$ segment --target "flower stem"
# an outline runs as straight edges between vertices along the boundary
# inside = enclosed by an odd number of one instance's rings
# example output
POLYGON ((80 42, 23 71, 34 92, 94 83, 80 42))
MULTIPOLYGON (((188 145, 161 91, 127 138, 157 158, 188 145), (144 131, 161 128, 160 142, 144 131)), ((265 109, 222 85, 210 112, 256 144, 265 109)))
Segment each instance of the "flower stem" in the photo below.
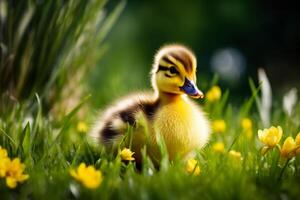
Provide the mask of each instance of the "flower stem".
POLYGON ((287 167, 290 160, 291 159, 287 159, 283 168, 282 169, 278 178, 278 180, 279 182, 282 178, 284 172, 286 168, 287 167))

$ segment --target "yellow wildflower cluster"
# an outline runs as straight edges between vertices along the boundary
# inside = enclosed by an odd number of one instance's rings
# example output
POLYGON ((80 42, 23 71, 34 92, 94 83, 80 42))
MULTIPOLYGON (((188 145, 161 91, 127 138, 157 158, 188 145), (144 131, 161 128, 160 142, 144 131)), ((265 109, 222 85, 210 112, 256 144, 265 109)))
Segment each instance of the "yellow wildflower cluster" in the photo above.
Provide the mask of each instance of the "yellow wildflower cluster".
POLYGON ((214 120, 212 123, 212 128, 214 133, 224 133, 226 130, 226 124, 224 120, 218 119, 220 120, 214 120))
POLYGON ((129 149, 128 148, 124 148, 120 153, 120 156, 123 161, 132 161, 136 159, 133 157, 134 152, 133 152, 129 149))
POLYGON ((297 155, 300 155, 300 131, 295 138, 295 140, 291 137, 287 137, 284 142, 281 149, 281 153, 280 151, 282 157, 289 159, 297 155))
POLYGON ((87 167, 85 163, 81 163, 77 169, 76 170, 72 169, 70 171, 70 175, 78 181, 82 183, 86 188, 93 189, 97 188, 101 183, 103 179, 101 171, 95 169, 93 165, 88 166, 87 167))
POLYGON ((82 121, 80 121, 79 123, 78 121, 77 127, 77 131, 81 133, 87 133, 88 129, 88 127, 86 123, 82 121))
POLYGON ((199 166, 197 160, 193 159, 191 159, 187 161, 186 166, 186 171, 190 174, 192 174, 196 176, 200 175, 200 173, 201 171, 199 166))
POLYGON ((5 178, 6 180, 6 185, 10 188, 14 188, 16 187, 18 182, 22 183, 23 182, 30 177, 26 174, 23 174, 25 167, 25 165, 21 163, 20 159, 18 158, 14 158, 12 161, 7 155, 7 150, 3 148, 0 145, 0 178, 5 178))
POLYGON ((251 139, 253 134, 252 127, 252 120, 249 118, 243 118, 241 122, 241 124, 243 131, 246 135, 247 138, 250 139, 251 139))
POLYGON ((218 101, 221 97, 222 93, 220 87, 218 86, 213 86, 206 94, 206 98, 209 102, 213 102, 218 101))
POLYGON ((270 149, 276 146, 280 149, 280 155, 285 158, 289 159, 297 155, 300 155, 300 134, 299 132, 295 138, 291 137, 287 137, 284 142, 281 148, 279 144, 279 143, 282 137, 283 131, 281 127, 279 125, 276 129, 276 127, 273 126, 268 129, 260 130, 258 132, 258 137, 261 142, 265 144, 265 145, 262 149, 262 154, 264 154, 270 149))

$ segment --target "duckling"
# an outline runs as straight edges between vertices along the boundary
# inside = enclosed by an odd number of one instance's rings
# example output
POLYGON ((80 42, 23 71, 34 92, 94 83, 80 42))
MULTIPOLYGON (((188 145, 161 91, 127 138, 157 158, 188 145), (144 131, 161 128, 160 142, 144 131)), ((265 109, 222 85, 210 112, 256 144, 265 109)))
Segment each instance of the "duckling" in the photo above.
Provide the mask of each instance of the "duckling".
POLYGON ((131 150, 135 152, 134 156, 137 163, 141 162, 141 149, 146 145, 147 149, 147 153, 154 162, 159 163, 161 157, 157 142, 158 135, 164 139, 170 161, 176 158, 187 158, 190 154, 191 156, 196 149, 200 149, 208 142, 210 131, 209 121, 201 108, 187 97, 198 98, 204 98, 203 93, 196 87, 196 59, 194 53, 188 48, 179 44, 172 44, 161 47, 155 56, 151 72, 151 81, 154 92, 133 94, 122 99, 104 111, 96 121, 90 135, 93 139, 107 146, 113 146, 118 144, 130 127, 131 133, 131 150))

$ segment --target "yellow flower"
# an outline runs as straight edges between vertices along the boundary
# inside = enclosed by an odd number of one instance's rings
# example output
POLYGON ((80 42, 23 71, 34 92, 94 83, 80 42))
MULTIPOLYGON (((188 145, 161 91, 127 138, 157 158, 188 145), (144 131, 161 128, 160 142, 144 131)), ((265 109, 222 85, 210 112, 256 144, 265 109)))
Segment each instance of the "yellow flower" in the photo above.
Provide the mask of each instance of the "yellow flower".
POLYGON ((282 134, 283 132, 281 127, 279 125, 277 128, 273 126, 268 129, 260 130, 258 130, 258 136, 259 140, 267 146, 267 147, 272 148, 276 146, 279 142, 281 140, 282 134))
POLYGON ((22 183, 23 182, 29 178, 29 175, 25 174, 23 174, 25 167, 25 165, 21 163, 20 159, 19 158, 15 158, 11 161, 10 159, 7 163, 6 161, 6 171, 5 175, 6 179, 6 183, 9 188, 14 188, 16 187, 18 182, 22 183))
POLYGON ((229 157, 235 160, 239 160, 239 161, 243 160, 243 158, 240 152, 234 150, 230 150, 229 153, 229 157))
POLYGON ((186 171, 189 173, 197 176, 201 174, 200 173, 201 171, 197 161, 195 159, 191 159, 187 161, 186 166, 186 171))
POLYGON ((7 150, 3 148, 0 146, 0 160, 3 158, 7 158, 7 150))
POLYGON ((5 177, 7 169, 8 162, 10 161, 10 160, 7 155, 7 150, 5 149, 0 146, 0 177, 5 177))
POLYGON ((122 160, 127 161, 132 161, 136 159, 133 157, 132 157, 134 153, 135 152, 133 152, 129 149, 128 148, 124 148, 120 153, 120 156, 122 160))
POLYGON ((206 94, 206 98, 209 102, 213 102, 219 100, 221 98, 221 94, 222 94, 221 90, 219 86, 213 86, 206 94))
POLYGON ((77 131, 81 133, 86 133, 88 129, 88 127, 86 123, 82 121, 80 121, 79 123, 78 121, 77 127, 77 131))
POLYGON ((212 123, 212 128, 215 133, 222 133, 226 131, 226 124, 224 120, 214 120, 212 123))
POLYGON ((285 158, 289 159, 295 156, 296 143, 292 137, 287 137, 284 142, 281 149, 281 156, 285 158))
POLYGON ((212 147, 213 151, 220 153, 223 153, 225 148, 224 145, 225 144, 221 142, 218 142, 214 143, 212 147))
POLYGON ((253 135, 252 126, 252 120, 249 118, 243 118, 241 122, 241 124, 243 131, 246 135, 247 138, 250 139, 251 139, 253 135))
POLYGON ((252 128, 252 122, 250 118, 243 118, 241 122, 241 125, 244 130, 251 130, 252 128))
POLYGON ((71 169, 70 171, 70 175, 78 181, 82 183, 86 188, 93 189, 97 188, 101 183, 103 179, 101 171, 95 169, 93 165, 88 166, 87 167, 85 163, 81 163, 77 169, 78 170, 71 169))
POLYGON ((295 138, 295 140, 291 137, 286 138, 282 146, 281 151, 281 156, 287 159, 289 159, 295 156, 300 154, 300 134, 299 132, 295 138))
POLYGON ((16 187, 18 182, 22 183, 23 182, 30 177, 26 174, 23 174, 25 167, 25 165, 21 163, 20 159, 18 158, 14 158, 12 161, 7 155, 7 150, 3 148, 0 145, 0 177, 6 178, 6 183, 9 188, 14 188, 16 187))
POLYGON ((6 175, 7 170, 8 166, 9 162, 10 164, 10 159, 7 157, 2 157, 4 158, 0 158, 0 177, 5 177, 6 175))

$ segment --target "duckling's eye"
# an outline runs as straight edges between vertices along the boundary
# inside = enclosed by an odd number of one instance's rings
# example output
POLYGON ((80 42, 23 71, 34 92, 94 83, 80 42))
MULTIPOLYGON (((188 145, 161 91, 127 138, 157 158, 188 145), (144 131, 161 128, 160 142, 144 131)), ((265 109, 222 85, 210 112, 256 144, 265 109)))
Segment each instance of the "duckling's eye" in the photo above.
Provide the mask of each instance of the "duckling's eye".
POLYGON ((171 66, 169 70, 171 74, 179 74, 179 73, 175 67, 173 65, 172 68, 171 66))

